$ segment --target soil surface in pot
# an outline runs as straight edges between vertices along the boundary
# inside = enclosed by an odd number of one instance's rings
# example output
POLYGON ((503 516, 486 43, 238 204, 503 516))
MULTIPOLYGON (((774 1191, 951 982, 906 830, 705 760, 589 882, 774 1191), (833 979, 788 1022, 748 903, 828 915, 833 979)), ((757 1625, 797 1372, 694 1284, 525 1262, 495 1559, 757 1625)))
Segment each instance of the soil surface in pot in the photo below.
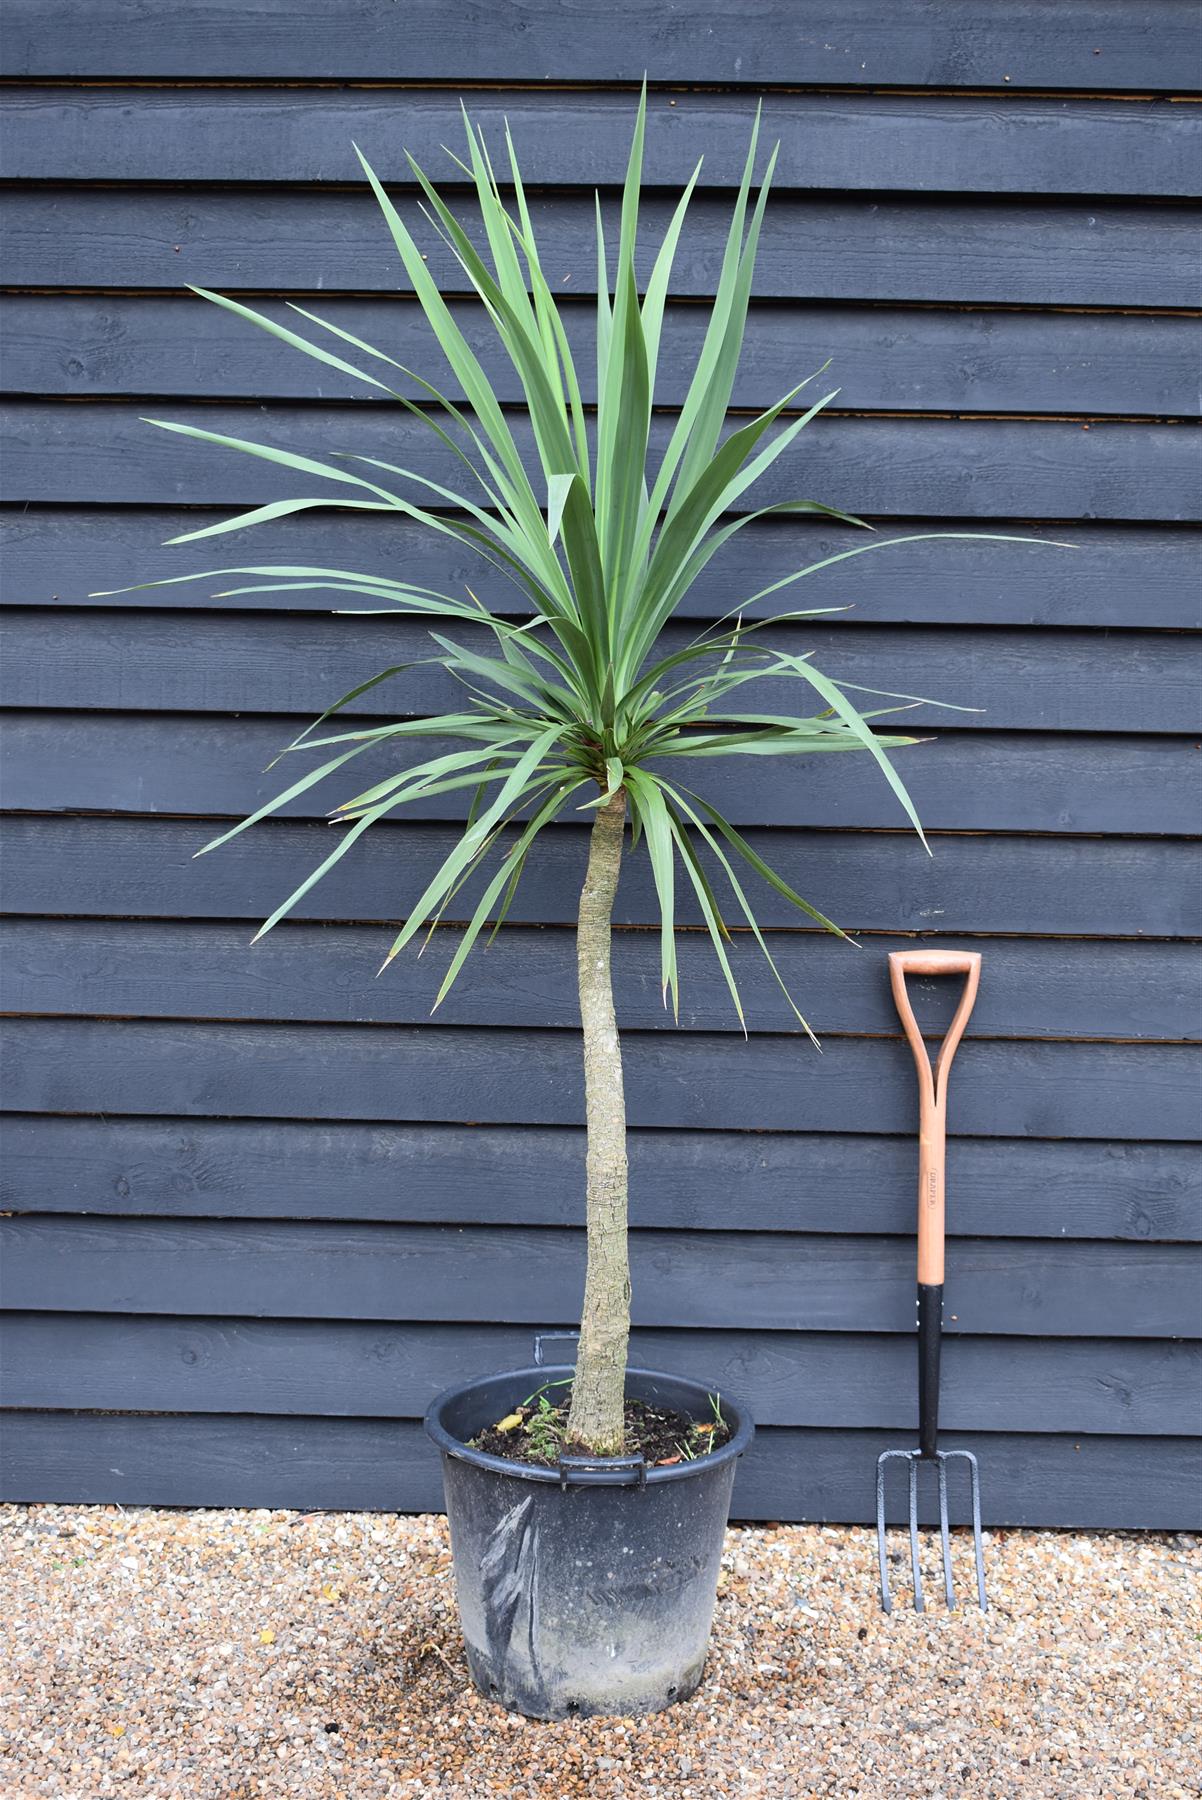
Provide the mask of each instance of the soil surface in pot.
MULTIPOLYGON (((549 1384, 511 1412, 469 1440, 469 1447, 510 1461, 554 1468, 563 1454, 588 1454, 584 1447, 567 1441, 567 1430, 571 1384, 549 1384)), ((648 1467, 672 1466, 706 1456, 730 1440, 731 1430, 721 1413, 720 1397, 711 1397, 711 1415, 697 1421, 675 1410, 629 1397, 625 1403, 625 1455, 642 1455, 648 1467)))

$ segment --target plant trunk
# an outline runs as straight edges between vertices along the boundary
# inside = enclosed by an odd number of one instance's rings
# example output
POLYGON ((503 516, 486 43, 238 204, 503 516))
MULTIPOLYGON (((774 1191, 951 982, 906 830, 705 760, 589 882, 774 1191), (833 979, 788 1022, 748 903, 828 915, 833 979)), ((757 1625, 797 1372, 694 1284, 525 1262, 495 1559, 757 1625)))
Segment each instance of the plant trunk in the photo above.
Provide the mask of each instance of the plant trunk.
POLYGON ((569 1442, 597 1455, 619 1455, 623 1451, 625 1374, 630 1321, 630 1284, 627 1239, 628 1188, 625 1105, 620 1043, 616 1026, 611 975, 611 919, 620 870, 626 806, 625 792, 621 790, 597 811, 591 833, 588 864, 579 907, 577 948, 578 982, 583 1037, 587 1138, 587 1264, 583 1313, 567 1435, 569 1442))

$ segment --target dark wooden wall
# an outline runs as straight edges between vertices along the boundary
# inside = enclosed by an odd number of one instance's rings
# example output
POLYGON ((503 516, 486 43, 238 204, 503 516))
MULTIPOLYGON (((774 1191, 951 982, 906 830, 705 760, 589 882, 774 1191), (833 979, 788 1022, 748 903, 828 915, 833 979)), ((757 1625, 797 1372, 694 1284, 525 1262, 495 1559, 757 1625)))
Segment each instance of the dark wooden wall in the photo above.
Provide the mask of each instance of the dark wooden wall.
MULTIPOLYGON (((251 295, 318 295, 331 318, 428 363, 420 321, 349 146, 355 137, 412 210, 402 147, 437 168, 463 96, 482 120, 512 120, 571 333, 587 334, 592 185, 613 205, 638 78, 650 72, 653 223, 701 150, 707 177, 681 259, 660 401, 681 396, 756 95, 782 148, 737 405, 757 406, 830 354, 842 396, 800 443, 783 482, 898 531, 938 523, 1071 539, 1075 550, 948 542, 871 557, 809 583, 806 604, 855 603, 855 613, 796 635, 832 674, 978 705, 904 763, 937 854, 928 862, 871 766, 712 768, 724 802, 808 896, 863 935, 861 952, 794 928, 766 890, 764 919, 826 1046, 814 1054, 744 952, 753 1037, 738 1036, 703 941, 685 937, 682 1029, 658 1006, 650 881, 640 862, 623 879, 617 964, 630 1074, 637 1355, 742 1393, 764 1426, 735 1497, 742 1516, 865 1518, 877 1451, 913 1433, 913 1081, 886 994, 885 951, 913 940, 978 944, 986 964, 978 1016, 954 1075, 945 1424, 981 1454, 987 1515, 996 1522, 1182 1526, 1199 1517, 1198 955, 1199 627, 1198 288, 1199 56, 1195 13, 1177 0, 697 0, 581 7, 550 0, 211 0, 7 0, 4 36, 5 589, 7 1013, 5 1493, 20 1498, 419 1509, 440 1504, 436 1465, 416 1421, 441 1385, 528 1357, 532 1331, 572 1324, 581 1292, 582 1139, 569 925, 582 866, 582 828, 557 829, 505 932, 431 1025, 426 1014, 454 938, 374 979, 381 947, 454 828, 441 804, 376 833, 257 950, 250 932, 327 841, 316 802, 194 865, 196 847, 276 787, 262 765, 303 719, 419 640, 413 626, 326 615, 319 596, 214 597, 207 583, 93 603, 88 592, 222 560, 326 561, 452 584, 473 576, 444 546, 393 525, 331 514, 206 548, 158 549, 170 534, 293 487, 276 469, 154 433, 144 413, 287 443, 426 454, 407 420, 182 291, 187 281, 251 295)), ((746 533, 698 587, 690 612, 714 613, 841 534, 800 523, 746 533)), ((441 707, 440 682, 415 672, 400 705, 441 707)), ((454 280, 431 233, 430 268, 454 280)))

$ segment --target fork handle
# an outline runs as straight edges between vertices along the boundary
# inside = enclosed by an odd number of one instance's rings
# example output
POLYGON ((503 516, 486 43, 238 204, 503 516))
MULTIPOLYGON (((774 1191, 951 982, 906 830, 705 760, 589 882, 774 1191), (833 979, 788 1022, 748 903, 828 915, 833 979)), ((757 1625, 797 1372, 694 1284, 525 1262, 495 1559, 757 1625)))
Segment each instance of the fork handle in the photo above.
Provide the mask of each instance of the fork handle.
POLYGON ((944 1270, 947 1073, 975 1002, 981 963, 980 953, 919 949, 890 954, 890 974, 894 1000, 917 1067, 919 1094, 919 1167, 917 1241, 917 1307, 920 1451, 924 1457, 935 1457, 937 1450, 944 1270), (905 986, 907 974, 938 975, 961 973, 966 977, 959 1004, 933 1068, 905 986))
POLYGON ((915 1062, 919 1094, 919 1160, 917 1250, 917 1278, 920 1286, 942 1286, 944 1275, 946 1123, 948 1073, 974 1004, 979 983, 981 960, 980 953, 918 949, 889 954, 893 998, 915 1062), (963 973, 966 977, 960 1001, 933 1068, 907 993, 906 978, 910 973, 924 975, 963 973))
POLYGON ((943 1286, 918 1283, 916 1299, 918 1358, 919 1444, 921 1456, 931 1459, 937 1454, 943 1302, 943 1286))

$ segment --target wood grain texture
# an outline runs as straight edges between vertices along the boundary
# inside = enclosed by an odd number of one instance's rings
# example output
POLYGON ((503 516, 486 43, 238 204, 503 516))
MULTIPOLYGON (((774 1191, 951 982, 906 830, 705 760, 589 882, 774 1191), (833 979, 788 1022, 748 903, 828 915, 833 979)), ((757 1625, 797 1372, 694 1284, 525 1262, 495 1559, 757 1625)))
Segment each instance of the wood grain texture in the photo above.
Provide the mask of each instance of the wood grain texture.
MULTIPOLYGON (((766 407, 827 356, 847 405, 865 409, 1045 413, 1192 415, 1198 411, 1199 321, 1187 316, 785 304, 763 301, 752 308, 733 397, 735 407, 766 407)), ((206 398, 380 400, 366 385, 313 362, 238 318, 193 296, 16 294, 0 296, 7 387, 11 392, 75 397, 154 396, 206 398)), ((428 366, 433 344, 421 310, 412 299, 347 299, 331 295, 310 309, 412 368, 428 366)), ((662 405, 681 404, 700 350, 707 314, 694 304, 667 305, 655 394, 662 405)), ((455 302, 450 310, 504 403, 521 400, 520 384, 479 304, 455 302)), ((595 401, 594 327, 591 303, 557 295, 585 400, 595 401)), ((304 324, 283 302, 257 300, 256 309, 296 330, 304 324)), ((400 391, 411 392, 405 375, 391 372, 400 391)), ((443 391, 457 392, 449 370, 443 391)))
MULTIPOLYGON (((908 834, 756 829, 749 839, 797 891, 810 896, 848 930, 1044 934, 1103 937, 1202 937, 1202 851, 1197 844, 1167 840, 934 835, 932 858, 908 854, 908 834)), ((162 818, 14 815, 0 819, 4 903, 11 913, 263 921, 328 852, 328 826, 318 822, 273 822, 255 833, 253 855, 194 855, 214 832, 210 823, 162 818)), ((292 916, 297 920, 382 921, 396 917, 399 870, 422 889, 456 842, 453 827, 417 823, 378 827, 361 841, 353 860, 337 866, 299 901, 292 916)), ((570 924, 578 901, 586 827, 569 824, 549 836, 527 867, 508 916, 512 924, 570 924)), ((619 925, 655 925, 659 917, 650 867, 642 856, 626 857, 614 914, 619 925)), ((757 917, 764 928, 797 924, 796 910, 764 883, 757 897, 757 917)), ((705 923, 692 895, 678 895, 677 919, 685 926, 705 923)))
MULTIPOLYGON (((938 201, 928 198, 809 197, 781 195, 765 214, 754 292, 766 298, 1177 308, 1202 304, 1202 285, 1194 252, 1199 210, 1182 202, 1149 207, 1122 201, 938 201)), ((374 198, 359 191, 73 188, 41 184, 0 193, 0 222, 6 245, 7 284, 16 287, 181 289, 187 282, 224 290, 389 293, 407 285, 374 198)), ((593 197, 552 193, 532 195, 530 211, 544 267, 555 291, 591 292, 595 276, 593 197)), ((673 293, 686 298, 713 294, 730 217, 728 199, 707 197, 690 209, 690 235, 673 273, 673 293)), ((399 196, 429 257, 430 272, 449 292, 462 292, 467 280, 408 198, 399 196)), ((646 247, 663 241, 672 201, 652 198, 644 210, 646 247)), ((602 208, 609 242, 616 242, 617 212, 608 198, 602 208)), ((635 267, 645 279, 654 249, 643 248, 635 267)))
MULTIPOLYGON (((905 780, 925 825, 932 829, 1141 835, 1197 834, 1200 822, 1195 786, 1200 754, 1196 739, 1104 737, 974 731, 934 735, 920 746, 899 750, 905 780)), ((88 811, 245 816, 284 790, 279 769, 264 768, 308 719, 129 714, 63 715, 29 711, 10 713, 4 732, 6 806, 15 811, 88 811)), ((896 828, 903 819, 900 807, 869 758, 852 754, 809 757, 803 780, 779 758, 715 758, 703 764, 706 794, 735 824, 835 828, 896 828)), ((372 746, 343 775, 342 790, 311 789, 282 810, 285 817, 324 818, 328 809, 386 773, 420 759, 419 751, 399 757, 372 746)), ((405 809, 406 819, 463 817, 454 795, 417 802, 405 809)), ((229 847, 222 855, 251 857, 251 847, 229 847)), ((437 754, 439 740, 423 739, 424 755, 437 754)), ((915 858, 926 855, 915 839, 908 848, 915 858)))
MULTIPOLYGON (((5 1120, 0 1204, 7 1211, 120 1216, 329 1219, 410 1223, 566 1225, 581 1219, 585 1143, 580 1127, 401 1125, 303 1121, 11 1115, 5 1120)), ((629 1134, 632 1218, 639 1228, 905 1234, 913 1222, 916 1154, 912 1138, 817 1131, 680 1133, 643 1127, 629 1134)), ((1187 1144, 956 1138, 949 1151, 952 1191, 948 1232, 957 1236, 1202 1242, 1202 1168, 1187 1144)))
MULTIPOLYGON (((236 1316, 566 1324, 579 1318, 584 1276, 584 1235, 582 1229, 115 1218, 28 1215, 0 1220, 5 1305, 51 1312, 196 1313, 236 1316)), ((631 1235, 632 1323, 639 1325, 913 1333, 914 1265, 913 1239, 803 1234, 637 1231, 631 1235)), ((961 1239, 948 1263, 943 1316, 947 1334, 1202 1338, 1202 1303, 1193 1246, 961 1239)))
MULTIPOLYGON (((808 498, 873 516, 1096 518, 1114 520, 1188 522, 1198 517, 1199 429, 1192 423, 1168 424, 831 416, 815 420, 791 452, 769 468, 754 489, 756 507, 796 499, 800 482, 808 498)), ((99 402, 78 406, 12 400, 0 408, 0 425, 10 445, 0 480, 0 500, 96 504, 201 502, 233 507, 323 493, 323 480, 229 449, 154 429, 133 405, 99 402)), ((419 420, 379 410, 177 404, 167 409, 171 421, 322 460, 345 453, 381 458, 461 492, 466 476, 453 454, 419 420)), ((535 467, 533 441, 525 415, 513 414, 513 433, 529 467, 535 467)), ((666 447, 672 420, 656 414, 650 439, 653 458, 666 447)), ((225 546, 207 546, 204 566, 222 566, 225 546)), ((330 482, 331 506, 347 495, 330 482)), ((397 492, 413 496, 400 477, 381 477, 398 483, 397 492)))
POLYGON ((411 0, 402 20, 385 0, 349 0, 333 15, 268 0, 225 0, 199 7, 195 0, 149 13, 132 0, 8 0, 6 66, 12 76, 201 77, 404 80, 444 78, 639 82, 646 71, 659 80, 756 85, 781 81, 867 85, 992 86, 1179 91, 1202 81, 1196 21, 1173 0, 1144 0, 1137 11, 1105 4, 1010 0, 988 6, 981 0, 844 0, 837 10, 819 0, 760 0, 736 13, 718 0, 672 0, 650 11, 636 0, 622 0, 600 12, 512 0, 411 0))
MULTIPOLYGON (((361 145, 383 182, 410 183, 409 154, 438 182, 463 179, 442 148, 462 149, 461 91, 428 87, 399 95, 369 91, 94 88, 23 88, 13 93, 0 124, 0 151, 9 180, 158 182, 357 183, 363 179, 352 145, 361 145)), ((1197 193, 1202 124, 1190 108, 1165 102, 970 96, 770 93, 763 100, 762 141, 780 146, 775 189, 1188 197, 1197 193)), ((491 92, 478 89, 465 98, 472 119, 491 145, 503 145, 506 124, 512 132, 524 179, 528 186, 621 187, 629 152, 633 100, 627 92, 491 92)), ((650 94, 643 176, 648 187, 684 188, 704 150, 704 180, 708 188, 738 188, 755 110, 750 95, 684 92, 650 94)))
MULTIPOLYGON (((6 1407, 210 1413, 420 1418, 438 1391, 485 1371, 521 1366, 531 1353, 531 1334, 522 1327, 205 1317, 172 1318, 17 1311, 0 1328, 4 1351, 0 1394, 6 1407)), ((1118 1339, 1051 1339, 949 1337, 942 1371, 941 1424, 952 1430, 1188 1435, 1202 1371, 1202 1345, 1118 1339)), ((642 1330, 632 1337, 631 1363, 702 1378, 713 1391, 738 1393, 761 1426, 884 1428, 904 1433, 917 1427, 913 1343, 910 1334, 862 1336, 821 1332, 642 1330)))
MULTIPOLYGON (((6 1456, 0 1498, 75 1503, 248 1506, 406 1511, 440 1510, 444 1502, 437 1454, 417 1423, 403 1421, 201 1416, 75 1415, 53 1412, 19 1412, 6 1421, 6 1456)), ((1095 1435, 949 1433, 948 1446, 972 1448, 981 1460, 985 1524, 1197 1530, 1202 1463, 1197 1439, 1095 1435)), ((733 1519, 799 1519, 865 1523, 873 1518, 875 1462, 881 1450, 897 1446, 896 1432, 765 1429, 739 1467, 732 1505, 733 1519)), ((889 1519, 900 1523, 905 1499, 890 1494, 889 1519)), ((930 1524, 932 1497, 922 1495, 919 1518, 930 1524)), ((951 1503, 953 1522, 962 1522, 962 1502, 958 1492, 951 1503)))
MULTIPOLYGON (((854 604, 859 621, 961 625, 1006 624, 1149 629, 1202 628, 1202 540, 1196 530, 1071 523, 1072 554, 1046 547, 1064 537, 1063 527, 980 518, 957 522, 955 530, 1004 532, 1046 540, 1028 545, 952 538, 890 546, 829 569, 748 609, 748 617, 795 606, 854 604)), ((0 510, 0 533, 6 580, 0 587, 0 604, 111 607, 114 601, 88 599, 92 591, 237 564, 303 563, 394 575, 400 566, 417 583, 459 593, 465 582, 477 588, 487 567, 477 557, 433 541, 431 534, 406 522, 337 512, 229 534, 216 544, 162 548, 164 540, 229 515, 205 509, 80 509, 30 506, 0 510)), ((714 618, 734 602, 860 541, 852 529, 778 519, 744 527, 684 598, 681 616, 714 618)), ((329 612, 332 596, 319 592, 213 599, 214 591, 229 584, 217 581, 122 593, 121 608, 329 612)), ((934 528, 930 519, 894 518, 883 533, 891 539, 934 528)))
MULTIPOLYGON (((449 919, 422 956, 399 957, 382 978, 377 973, 391 936, 378 928, 283 925, 255 946, 246 927, 141 921, 109 922, 21 920, 7 926, 3 1008, 13 1014, 412 1025, 428 1019, 443 976, 463 937, 449 919)), ((1202 960, 1193 944, 1001 939, 984 947, 985 977, 971 1026, 975 1037, 1184 1041, 1202 1039, 1202 960)), ((437 1009, 439 1022, 448 1026, 520 1026, 574 1030, 579 1022, 573 929, 508 925, 437 1009)), ((827 932, 770 932, 765 939, 783 980, 817 1033, 890 1035, 898 1028, 886 972, 886 953, 914 946, 912 939, 882 935, 862 940, 859 954, 827 932)), ((623 1029, 742 1032, 707 932, 685 932, 678 945, 681 994, 679 1021, 663 1005, 658 931, 626 929, 615 935, 613 966, 618 1019, 623 1029)), ((750 1029, 802 1033, 760 949, 746 930, 735 934, 730 958, 750 1029)), ((947 1026, 955 997, 947 983, 918 977, 910 985, 920 1020, 936 1034, 947 1026)), ((455 917, 471 916, 460 899, 449 909, 455 917)), ((958 946, 931 936, 922 947, 958 946)), ((396 894, 402 917, 409 881, 396 894)))
MULTIPOLYGON (((576 1040, 560 1032, 513 1029, 494 1031, 442 1027, 260 1026, 198 1023, 45 1019, 6 1021, 4 1033, 10 1058, 4 1109, 23 1112, 129 1114, 497 1124, 577 1125, 583 1118, 576 1040)), ((821 1055, 786 1035, 756 1036, 744 1043, 705 1033, 648 1034, 626 1033, 630 1124, 692 1130, 865 1131, 899 1135, 914 1129, 912 1077, 902 1041, 829 1037, 821 1055)), ((1189 1047, 974 1041, 966 1042, 957 1060, 952 1129, 957 1135, 1049 1138, 1198 1141, 1202 1129, 1197 1101, 1196 1054, 1189 1047)))
MULTIPOLYGON (((127 613, 13 608, 5 616, 6 655, 0 665, 0 704, 16 708, 214 712, 314 713, 383 669, 407 662, 414 666, 346 707, 348 718, 387 711, 398 718, 459 711, 463 687, 451 674, 429 663, 433 620, 204 612, 184 619, 177 609, 157 614, 142 606, 127 613)), ((1187 733, 1202 731, 1202 640, 1131 631, 1116 640, 1099 632, 880 627, 857 618, 858 608, 840 618, 777 627, 759 639, 766 648, 812 658, 831 679, 901 694, 924 695, 974 709, 952 715, 936 705, 898 711, 902 729, 951 722, 963 730, 1106 731, 1123 716, 1132 732, 1187 733)), ((812 710, 812 696, 795 681, 765 677, 744 693, 751 709, 782 714, 812 710)), ((453 641, 487 656, 496 652, 492 634, 469 624, 452 629, 453 641)), ((679 652, 696 636, 696 625, 681 623, 664 632, 655 654, 679 652)))

